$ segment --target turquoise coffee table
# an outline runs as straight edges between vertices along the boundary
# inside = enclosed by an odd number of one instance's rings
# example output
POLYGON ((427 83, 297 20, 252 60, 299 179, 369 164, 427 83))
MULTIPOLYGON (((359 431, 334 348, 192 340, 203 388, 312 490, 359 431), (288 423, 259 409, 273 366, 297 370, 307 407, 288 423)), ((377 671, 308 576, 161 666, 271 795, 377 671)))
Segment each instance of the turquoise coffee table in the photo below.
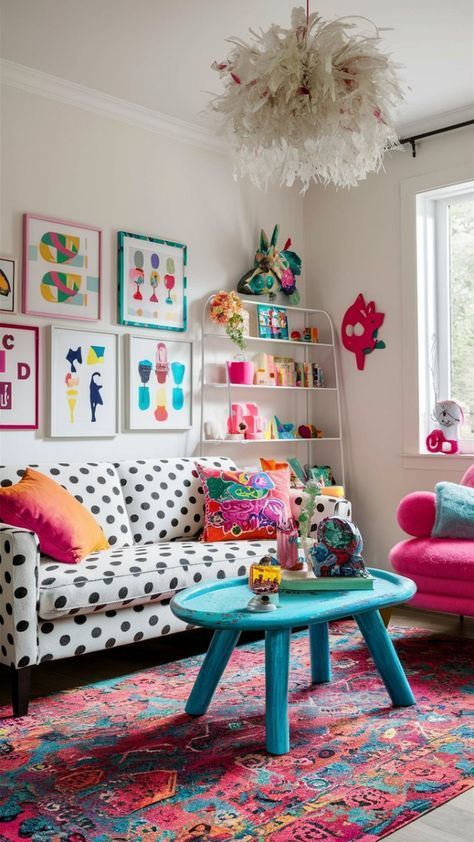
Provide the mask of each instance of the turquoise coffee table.
POLYGON ((328 622, 352 615, 357 623, 394 705, 411 706, 415 700, 396 652, 377 609, 408 601, 417 589, 412 580, 384 571, 371 569, 371 573, 375 578, 373 591, 338 591, 313 594, 280 593, 280 606, 271 613, 251 613, 245 608, 252 595, 245 577, 196 586, 185 590, 174 596, 171 602, 172 613, 188 623, 214 629, 215 633, 185 708, 187 713, 198 717, 206 712, 242 630, 265 630, 266 718, 266 746, 269 753, 279 755, 289 751, 288 686, 290 634, 293 627, 309 625, 312 682, 316 684, 331 681, 328 622))

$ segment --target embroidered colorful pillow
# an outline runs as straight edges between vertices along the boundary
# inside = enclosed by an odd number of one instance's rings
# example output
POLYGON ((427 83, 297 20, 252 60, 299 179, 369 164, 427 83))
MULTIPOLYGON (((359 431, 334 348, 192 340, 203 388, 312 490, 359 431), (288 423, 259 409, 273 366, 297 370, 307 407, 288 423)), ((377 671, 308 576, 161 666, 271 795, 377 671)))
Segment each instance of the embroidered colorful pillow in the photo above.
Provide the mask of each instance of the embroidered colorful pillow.
POLYGON ((205 498, 205 523, 203 540, 212 542, 230 540, 271 539, 276 537, 277 527, 288 529, 293 524, 290 507, 290 475, 288 470, 268 471, 223 470, 209 469, 197 463, 205 498))
POLYGON ((32 531, 38 535, 41 552, 59 561, 74 564, 90 553, 108 548, 109 545, 101 529, 90 512, 66 490, 52 479, 28 467, 19 483, 12 486, 0 489, 0 521, 13 526, 22 527, 32 531))

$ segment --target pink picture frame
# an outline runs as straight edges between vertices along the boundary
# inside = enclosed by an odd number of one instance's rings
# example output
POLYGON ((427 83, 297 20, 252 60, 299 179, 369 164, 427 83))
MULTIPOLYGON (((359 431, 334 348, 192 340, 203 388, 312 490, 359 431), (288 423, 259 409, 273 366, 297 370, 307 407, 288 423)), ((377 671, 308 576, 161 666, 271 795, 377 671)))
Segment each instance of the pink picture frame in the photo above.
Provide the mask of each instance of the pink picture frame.
POLYGON ((102 230, 97 227, 35 214, 25 213, 23 217, 23 257, 22 312, 29 315, 84 321, 99 321, 101 317, 102 239, 102 230))
POLYGON ((21 430, 38 429, 39 423, 39 328, 35 326, 10 323, 0 323, 0 429, 21 430), (33 386, 33 402, 31 398, 31 386, 33 386))

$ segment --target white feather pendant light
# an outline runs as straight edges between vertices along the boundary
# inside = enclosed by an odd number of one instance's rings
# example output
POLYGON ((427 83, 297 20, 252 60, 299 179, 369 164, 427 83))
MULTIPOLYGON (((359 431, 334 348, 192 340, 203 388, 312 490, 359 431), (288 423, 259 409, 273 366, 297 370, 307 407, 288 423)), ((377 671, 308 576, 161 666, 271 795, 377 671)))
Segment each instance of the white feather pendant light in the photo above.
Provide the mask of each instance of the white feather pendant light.
POLYGON ((398 144, 398 137, 393 125, 393 110, 405 97, 396 67, 380 48, 380 30, 372 25, 372 34, 362 34, 353 19, 343 18, 328 22, 300 7, 293 9, 291 30, 272 24, 268 30, 259 34, 251 31, 252 42, 248 44, 237 38, 228 39, 233 47, 226 61, 212 65, 224 81, 225 91, 213 99, 210 106, 222 119, 223 129, 229 137, 235 156, 235 177, 248 174, 254 184, 263 189, 272 181, 290 186, 299 180, 305 191, 312 180, 341 187, 354 186, 370 172, 380 168, 385 150, 398 144))

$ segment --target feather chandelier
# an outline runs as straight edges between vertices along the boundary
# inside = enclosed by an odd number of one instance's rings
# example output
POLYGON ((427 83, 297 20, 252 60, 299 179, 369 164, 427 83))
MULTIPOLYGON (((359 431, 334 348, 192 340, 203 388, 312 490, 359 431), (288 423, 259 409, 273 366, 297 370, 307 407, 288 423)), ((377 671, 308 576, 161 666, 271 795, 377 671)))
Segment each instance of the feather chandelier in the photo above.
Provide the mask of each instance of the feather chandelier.
POLYGON ((393 110, 404 98, 404 92, 398 76, 398 68, 380 48, 380 31, 374 24, 371 34, 362 33, 353 19, 341 18, 326 23, 315 13, 309 14, 309 2, 305 8, 293 8, 290 30, 275 24, 258 34, 250 30, 252 40, 249 44, 235 37, 228 40, 233 46, 227 60, 212 65, 224 82, 224 91, 210 102, 210 108, 221 117, 223 131, 229 137, 235 158, 235 178, 247 175, 256 186, 264 189, 272 182, 290 186, 299 181, 304 192, 312 181, 344 187, 354 186, 370 172, 379 170, 386 149, 398 146, 398 137, 393 125, 393 110))

